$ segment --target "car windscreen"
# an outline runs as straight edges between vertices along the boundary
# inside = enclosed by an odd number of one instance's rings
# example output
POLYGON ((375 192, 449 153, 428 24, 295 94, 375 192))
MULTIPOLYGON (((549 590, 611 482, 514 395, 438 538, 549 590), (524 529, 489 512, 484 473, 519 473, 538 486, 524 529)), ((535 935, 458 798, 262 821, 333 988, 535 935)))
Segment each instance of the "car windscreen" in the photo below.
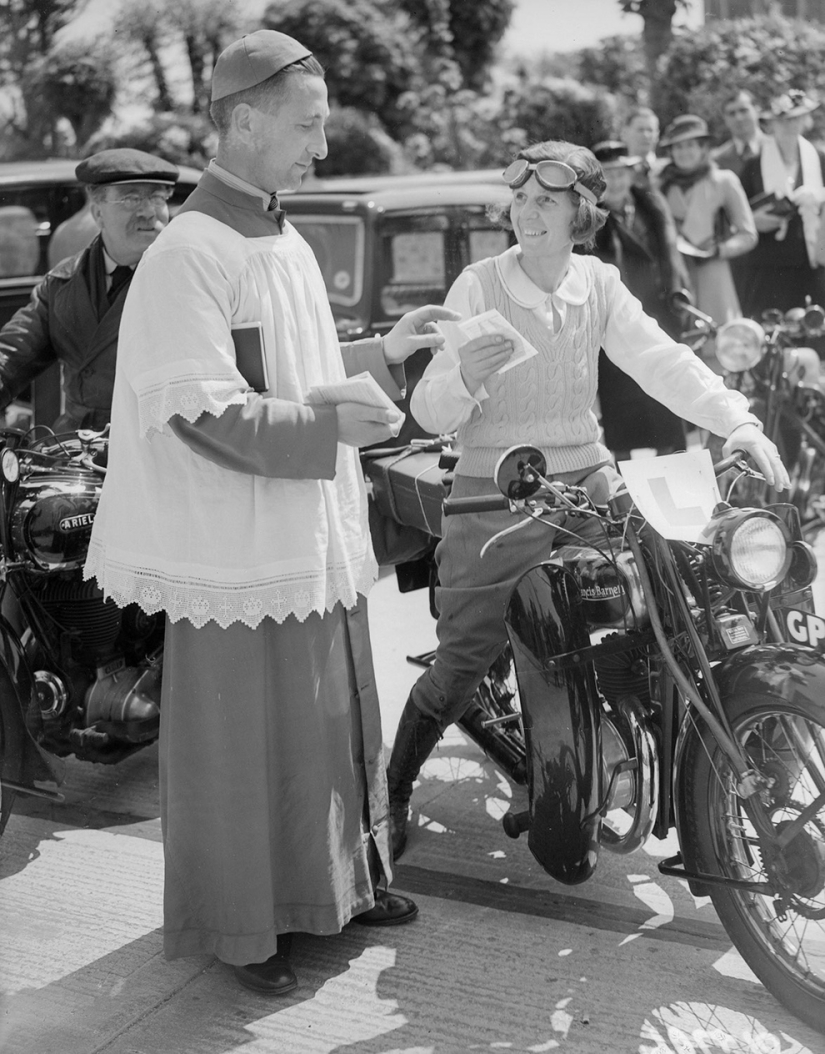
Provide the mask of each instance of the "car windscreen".
POLYGON ((385 219, 381 226, 379 252, 381 282, 379 297, 382 312, 389 317, 400 316, 406 312, 429 303, 441 303, 446 295, 446 265, 445 256, 450 222, 444 214, 433 213, 421 216, 402 215, 385 219))
POLYGON ((365 232, 363 220, 356 216, 293 214, 290 210, 288 218, 310 245, 320 266, 330 302, 349 309, 359 303, 363 293, 365 232))
POLYGON ((55 226, 82 208, 85 198, 84 190, 79 185, 62 185, 47 184, 36 186, 3 186, 0 190, 0 277, 20 277, 42 274, 48 269, 47 246, 55 226))

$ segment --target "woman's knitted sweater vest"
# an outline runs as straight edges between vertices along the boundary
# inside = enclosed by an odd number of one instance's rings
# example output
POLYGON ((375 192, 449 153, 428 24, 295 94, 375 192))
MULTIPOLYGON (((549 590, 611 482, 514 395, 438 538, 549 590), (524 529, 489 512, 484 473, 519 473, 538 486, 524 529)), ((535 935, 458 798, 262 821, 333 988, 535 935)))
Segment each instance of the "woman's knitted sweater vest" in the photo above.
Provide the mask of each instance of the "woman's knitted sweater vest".
POLYGON ((490 396, 474 408, 470 419, 459 427, 456 437, 461 456, 456 471, 467 476, 492 477, 497 459, 510 446, 526 443, 540 448, 546 457, 549 473, 573 471, 605 463, 611 455, 599 441, 600 430, 594 407, 597 390, 599 351, 607 320, 607 303, 603 265, 594 257, 582 257, 578 260, 589 269, 590 291, 584 304, 566 304, 566 318, 558 333, 554 333, 535 310, 523 307, 512 300, 502 283, 493 257, 469 266, 481 282, 485 307, 497 309, 539 353, 509 371, 489 377, 483 385, 490 396))

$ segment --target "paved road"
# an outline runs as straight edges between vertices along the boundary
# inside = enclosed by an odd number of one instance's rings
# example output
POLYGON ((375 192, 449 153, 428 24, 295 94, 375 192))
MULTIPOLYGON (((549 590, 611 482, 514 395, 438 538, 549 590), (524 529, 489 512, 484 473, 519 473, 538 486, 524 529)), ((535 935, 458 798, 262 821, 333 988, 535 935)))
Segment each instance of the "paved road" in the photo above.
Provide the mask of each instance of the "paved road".
MULTIPOLYGON (((8 993, 0 1013, 0 1050, 5 1054, 457 1054, 569 1051, 586 1054, 824 1054, 825 1039, 801 1024, 767 994, 732 948, 707 899, 696 900, 681 882, 659 876, 655 862, 674 848, 659 841, 627 858, 603 853, 596 877, 582 887, 561 887, 536 865, 523 842, 506 839, 498 820, 520 796, 460 732, 451 731, 427 764, 414 797, 415 825, 394 885, 416 897, 423 911, 414 924, 381 932, 350 926, 336 938, 297 937, 294 953, 300 988, 282 1000, 268 1001, 236 987, 227 969, 208 957, 165 963, 160 950, 162 859, 158 813, 155 747, 111 769, 69 761, 62 806, 28 799, 11 819, 0 849, 0 985, 8 993)), ((416 670, 404 657, 431 648, 435 636, 423 593, 398 595, 393 575, 383 576, 370 600, 376 664, 388 744, 416 670)))

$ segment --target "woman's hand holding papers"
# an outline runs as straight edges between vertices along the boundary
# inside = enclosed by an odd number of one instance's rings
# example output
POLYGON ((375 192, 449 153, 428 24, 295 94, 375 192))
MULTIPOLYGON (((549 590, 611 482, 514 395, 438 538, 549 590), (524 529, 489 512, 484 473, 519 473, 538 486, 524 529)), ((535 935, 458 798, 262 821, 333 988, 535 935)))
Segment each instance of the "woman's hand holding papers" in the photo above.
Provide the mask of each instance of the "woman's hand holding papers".
POLYGON ((514 343, 502 334, 483 334, 461 345, 458 350, 462 379, 469 394, 474 395, 487 379, 499 370, 512 356, 514 349, 514 343))

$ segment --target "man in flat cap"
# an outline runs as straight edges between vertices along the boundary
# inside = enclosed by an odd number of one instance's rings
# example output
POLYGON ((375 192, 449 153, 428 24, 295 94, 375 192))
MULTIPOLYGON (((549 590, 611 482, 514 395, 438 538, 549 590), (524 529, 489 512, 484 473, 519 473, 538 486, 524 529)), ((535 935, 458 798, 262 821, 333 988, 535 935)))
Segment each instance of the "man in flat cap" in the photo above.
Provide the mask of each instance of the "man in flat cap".
POLYGON ((326 157, 327 92, 320 64, 297 40, 265 29, 231 44, 215 63, 211 114, 220 134, 217 156, 179 214, 144 256, 124 313, 115 390, 110 461, 85 571, 118 603, 167 613, 160 748, 161 803, 165 852, 164 945, 167 957, 211 953, 232 966, 240 983, 264 994, 280 995, 298 984, 289 958, 292 933, 334 934, 352 920, 368 925, 402 924, 418 914, 414 902, 387 891, 391 870, 383 747, 365 604, 377 568, 371 548, 358 447, 389 439, 401 416, 391 404, 370 403, 369 386, 400 399, 404 359, 416 349, 443 343, 429 322, 458 315, 434 306, 408 313, 386 337, 340 346, 320 269, 309 247, 278 206, 277 191, 297 188, 315 159, 326 157), (318 406, 309 395, 319 385, 346 389, 347 376, 367 371, 359 391, 318 406))
POLYGON ((79 163, 75 174, 86 187, 92 216, 99 232, 87 248, 53 267, 34 289, 29 303, 18 311, 0 331, 0 409, 5 408, 34 378, 55 361, 61 362, 65 409, 54 424, 55 431, 103 427, 110 419, 119 326, 126 295, 135 266, 169 220, 168 202, 178 177, 177 166, 140 150, 124 148, 100 151, 79 163))

